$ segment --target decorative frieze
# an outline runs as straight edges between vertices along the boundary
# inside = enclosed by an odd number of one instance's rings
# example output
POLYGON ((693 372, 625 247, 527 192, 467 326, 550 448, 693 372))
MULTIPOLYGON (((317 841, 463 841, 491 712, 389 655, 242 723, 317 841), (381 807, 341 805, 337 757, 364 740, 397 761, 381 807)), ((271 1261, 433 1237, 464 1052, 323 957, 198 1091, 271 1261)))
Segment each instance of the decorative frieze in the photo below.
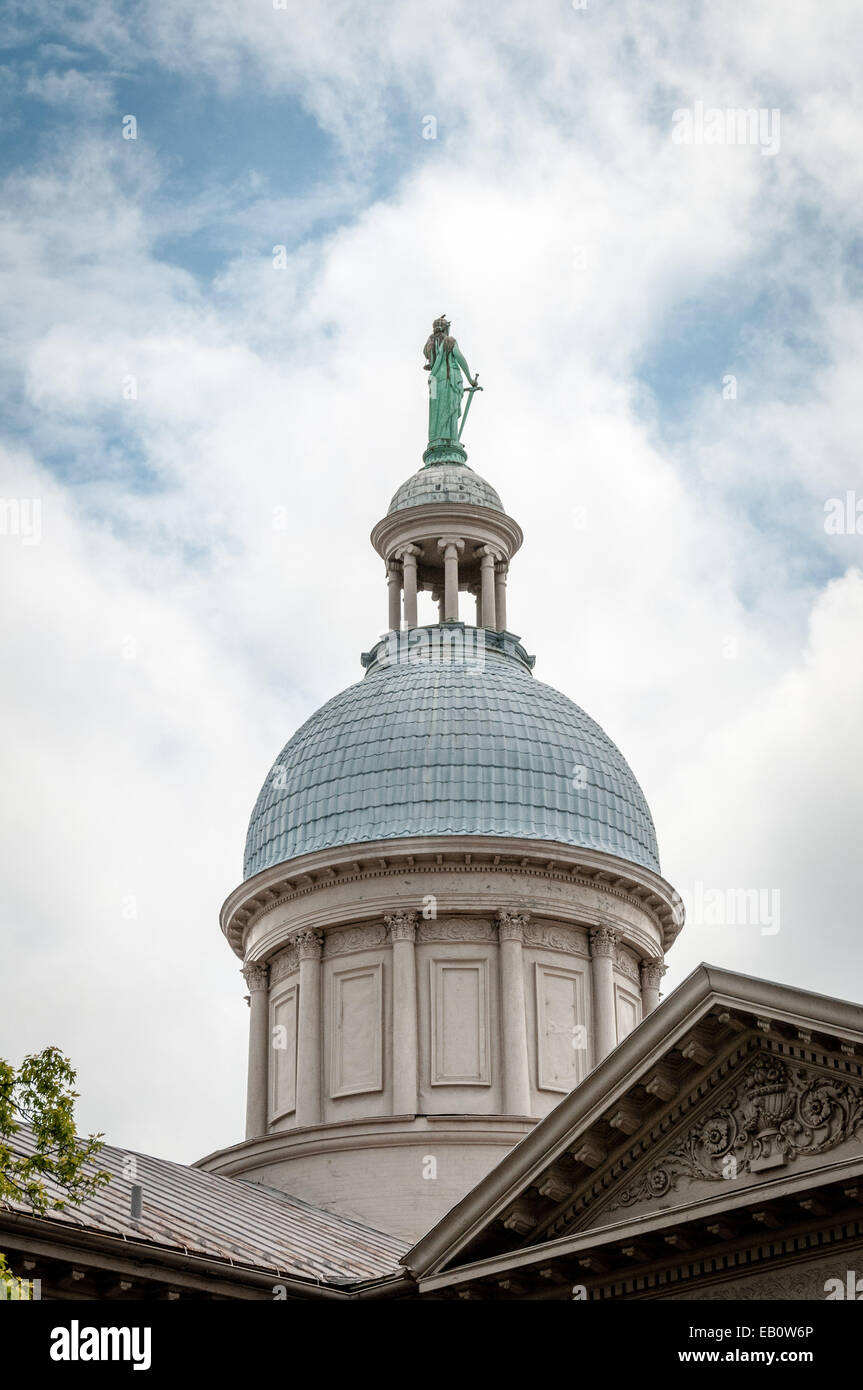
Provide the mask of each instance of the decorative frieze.
POLYGON ((474 918, 440 918, 442 919, 421 922, 418 931, 418 940, 420 944, 435 942, 463 942, 478 943, 493 942, 497 936, 496 928, 489 920, 474 918))
POLYGON ((588 958, 588 947, 586 933, 580 929, 563 924, 531 923, 525 928, 524 944, 528 946, 559 951, 588 958))
POLYGON ((632 952, 625 947, 618 945, 615 961, 617 970, 630 979, 640 988, 640 983, 639 962, 632 952))
POLYGON ((298 966, 298 956, 295 944, 289 944, 272 962, 270 970, 271 983, 275 984, 294 972, 298 966))
POLYGON ((324 944, 324 955, 325 959, 375 948, 386 945, 387 937, 387 930, 381 923, 347 928, 327 933, 324 944))

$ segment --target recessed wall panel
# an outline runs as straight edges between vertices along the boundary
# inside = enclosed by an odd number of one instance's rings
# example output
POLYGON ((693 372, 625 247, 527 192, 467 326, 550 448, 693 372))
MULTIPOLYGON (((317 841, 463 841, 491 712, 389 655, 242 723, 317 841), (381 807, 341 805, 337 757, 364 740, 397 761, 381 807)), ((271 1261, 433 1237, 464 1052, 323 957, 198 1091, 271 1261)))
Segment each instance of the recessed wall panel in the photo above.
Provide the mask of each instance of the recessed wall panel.
POLYGON ((432 1085, 487 1085, 491 1083, 490 1062, 488 961, 449 960, 434 959, 430 962, 431 974, 431 1025, 432 1085))
POLYGON ((585 1004, 585 978, 583 972, 536 963, 538 1088, 566 1093, 573 1089, 587 1073, 589 1042, 585 1004))
POLYGON ((615 997, 617 1032, 617 1039, 619 1043, 637 1026, 641 1019, 641 1004, 639 998, 632 992, 617 984, 615 992, 615 997))
POLYGON ((294 985, 273 999, 270 1011, 270 1115, 271 1121, 296 1109, 297 1026, 298 1000, 298 987, 294 985))
POLYGON ((382 1085, 382 966, 377 965, 333 972, 332 983, 330 1095, 334 1097, 380 1090, 382 1085))

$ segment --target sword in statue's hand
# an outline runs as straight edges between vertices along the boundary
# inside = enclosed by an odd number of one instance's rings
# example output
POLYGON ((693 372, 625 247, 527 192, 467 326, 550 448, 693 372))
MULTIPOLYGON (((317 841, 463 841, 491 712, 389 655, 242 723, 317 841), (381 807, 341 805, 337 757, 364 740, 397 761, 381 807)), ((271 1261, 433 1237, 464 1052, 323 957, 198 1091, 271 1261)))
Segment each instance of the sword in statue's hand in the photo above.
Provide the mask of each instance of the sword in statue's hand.
POLYGON ((472 400, 474 392, 484 390, 478 384, 478 372, 471 384, 457 437, 457 440, 460 441, 472 400))

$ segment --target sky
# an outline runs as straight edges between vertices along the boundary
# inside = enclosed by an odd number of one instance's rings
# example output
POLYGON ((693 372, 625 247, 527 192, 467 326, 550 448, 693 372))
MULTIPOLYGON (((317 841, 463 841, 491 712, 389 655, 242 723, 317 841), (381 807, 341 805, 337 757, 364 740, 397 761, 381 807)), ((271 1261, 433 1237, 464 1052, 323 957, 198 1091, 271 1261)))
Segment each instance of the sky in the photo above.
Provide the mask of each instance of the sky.
POLYGON ((301 5, 294 0, 141 0, 7 5, 1 31, 0 558, 3 591, 2 924, 0 1054, 14 1060, 54 1042, 78 1067, 79 1125, 117 1144, 187 1162, 242 1138, 248 1016, 239 964, 219 932, 218 907, 240 879, 246 823, 259 789, 284 741, 325 700, 362 676, 359 659, 387 626, 384 571, 367 538, 395 490, 421 463, 427 408, 421 349, 434 317, 445 312, 482 386, 465 435, 471 465, 494 485, 526 534, 508 583, 509 626, 537 658, 535 673, 596 717, 630 762, 654 812, 664 874, 692 906, 664 983, 673 989, 699 961, 863 1001, 858 877, 863 806, 863 494, 858 423, 863 344, 861 7, 853 0, 714 5, 553 0, 301 5), (706 904, 761 889, 758 920, 718 920, 706 904))

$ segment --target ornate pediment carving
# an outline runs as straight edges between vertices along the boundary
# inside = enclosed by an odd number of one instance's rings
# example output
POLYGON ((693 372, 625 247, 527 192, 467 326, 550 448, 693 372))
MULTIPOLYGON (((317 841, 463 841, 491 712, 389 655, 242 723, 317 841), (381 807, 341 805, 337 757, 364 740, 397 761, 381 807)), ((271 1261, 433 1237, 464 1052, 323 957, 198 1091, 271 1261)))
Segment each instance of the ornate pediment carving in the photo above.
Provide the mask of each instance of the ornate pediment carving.
POLYGON ((676 1143, 628 1183, 603 1210, 609 1212, 650 1199, 659 1199, 688 1181, 712 1183, 782 1167, 804 1155, 822 1154, 855 1137, 863 1142, 863 1086, 795 1065, 765 1050, 750 1061, 732 1089, 725 1092, 719 1104, 691 1126, 676 1143))

